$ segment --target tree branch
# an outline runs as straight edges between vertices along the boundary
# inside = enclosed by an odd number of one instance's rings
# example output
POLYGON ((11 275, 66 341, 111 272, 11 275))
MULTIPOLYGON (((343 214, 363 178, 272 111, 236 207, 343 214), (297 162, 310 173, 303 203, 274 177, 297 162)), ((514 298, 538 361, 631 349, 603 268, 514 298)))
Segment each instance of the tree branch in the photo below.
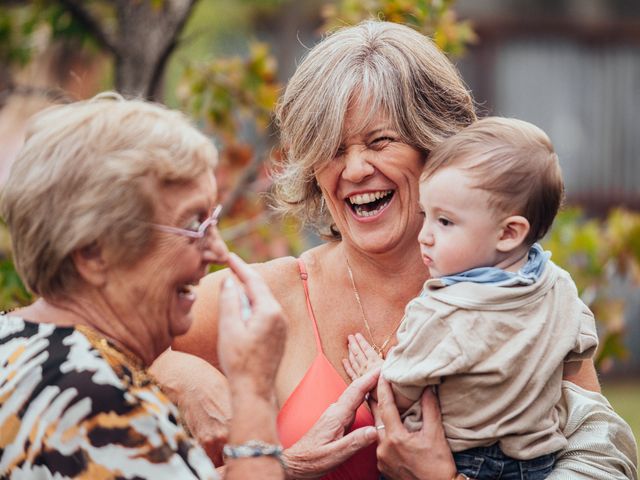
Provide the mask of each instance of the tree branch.
POLYGON ((96 18, 86 7, 86 2, 83 0, 59 0, 62 5, 65 6, 72 15, 77 20, 90 31, 101 46, 112 53, 117 55, 118 46, 118 42, 115 36, 107 29, 105 25, 96 18))
POLYGON ((198 0, 189 0, 184 3, 177 5, 170 2, 169 9, 175 12, 177 21, 173 28, 173 36, 171 41, 161 55, 154 71, 148 87, 147 96, 150 98, 155 98, 155 94, 164 72, 167 63, 170 56, 174 52, 180 41, 179 37, 198 0))
POLYGON ((259 171, 264 161, 266 154, 257 152, 252 159, 250 163, 243 171, 240 177, 237 181, 234 188, 227 195, 223 203, 222 213, 228 212, 233 206, 245 193, 248 186, 253 182, 259 171))

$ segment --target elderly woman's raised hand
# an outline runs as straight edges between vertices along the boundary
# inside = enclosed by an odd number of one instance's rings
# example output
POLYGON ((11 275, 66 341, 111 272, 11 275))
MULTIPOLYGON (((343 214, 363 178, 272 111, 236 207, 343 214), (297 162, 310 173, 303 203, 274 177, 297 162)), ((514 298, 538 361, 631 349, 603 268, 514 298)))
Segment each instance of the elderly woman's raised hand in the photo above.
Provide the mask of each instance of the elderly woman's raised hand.
POLYGON ((359 450, 373 443, 377 438, 377 433, 374 427, 365 427, 357 429, 345 435, 346 431, 353 422, 356 410, 364 400, 368 392, 375 386, 380 370, 376 369, 355 380, 347 388, 336 402, 330 405, 314 425, 299 441, 284 452, 285 472, 288 478, 319 478, 346 460, 359 450))
POLYGON ((380 438, 377 450, 378 462, 378 468, 387 478, 397 480, 450 480, 456 476, 456 467, 444 433, 437 396, 430 388, 425 389, 421 401, 423 417, 423 426, 419 431, 409 432, 403 424, 400 418, 390 385, 384 378, 380 377, 377 390, 378 402, 374 412, 378 418, 378 423, 385 426, 380 432, 380 438))
POLYGON ((270 396, 273 389, 275 376, 284 348, 286 332, 286 326, 281 306, 274 298, 261 276, 250 267, 235 254, 230 254, 228 262, 230 268, 241 285, 231 276, 222 285, 220 294, 218 352, 221 369, 229 380, 232 391, 235 387, 242 388, 255 388, 254 393, 270 396), (242 300, 243 290, 247 297, 249 306, 242 300))

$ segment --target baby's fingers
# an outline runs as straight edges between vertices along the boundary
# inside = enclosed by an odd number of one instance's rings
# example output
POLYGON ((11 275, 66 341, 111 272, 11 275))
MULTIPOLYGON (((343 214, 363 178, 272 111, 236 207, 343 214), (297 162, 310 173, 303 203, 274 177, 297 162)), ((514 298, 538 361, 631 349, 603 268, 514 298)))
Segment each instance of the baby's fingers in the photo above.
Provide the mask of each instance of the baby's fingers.
POLYGON ((358 333, 355 335, 355 339, 360 349, 367 358, 376 362, 379 360, 379 355, 376 351, 364 337, 362 334, 358 333))
POLYGON ((356 376, 361 376, 366 366, 366 359, 364 359, 364 355, 362 354, 359 356, 350 350, 348 354, 348 359, 347 359, 351 369, 358 375, 356 376))
POLYGON ((352 381, 355 381, 359 376, 354 370, 351 365, 348 359, 343 359, 342 361, 345 371, 352 381))

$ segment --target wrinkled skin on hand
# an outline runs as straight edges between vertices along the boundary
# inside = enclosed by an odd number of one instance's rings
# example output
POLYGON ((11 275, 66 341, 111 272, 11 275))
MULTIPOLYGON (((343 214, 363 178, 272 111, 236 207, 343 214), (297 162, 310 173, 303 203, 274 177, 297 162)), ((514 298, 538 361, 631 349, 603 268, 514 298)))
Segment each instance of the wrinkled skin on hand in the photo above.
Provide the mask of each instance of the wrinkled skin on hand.
POLYGON ((349 385, 337 401, 330 405, 314 425, 296 444, 285 450, 284 455, 285 471, 287 478, 298 479, 318 478, 345 461, 357 451, 373 443, 378 437, 374 427, 364 427, 345 434, 348 429, 354 421, 356 410, 364 400, 366 395, 375 386, 380 370, 375 370, 359 378, 349 385))

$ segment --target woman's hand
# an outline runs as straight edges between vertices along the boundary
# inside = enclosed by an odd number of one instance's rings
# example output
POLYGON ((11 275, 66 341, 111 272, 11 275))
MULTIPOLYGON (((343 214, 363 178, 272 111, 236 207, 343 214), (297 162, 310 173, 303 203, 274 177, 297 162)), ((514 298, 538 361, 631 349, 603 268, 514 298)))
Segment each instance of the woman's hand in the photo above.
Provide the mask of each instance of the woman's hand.
POLYGON ((456 474, 455 463, 444 434, 437 397, 431 388, 426 388, 422 396, 421 402, 423 418, 423 425, 420 431, 410 432, 403 425, 398 412, 390 385, 384 378, 380 377, 378 384, 378 404, 373 413, 380 419, 376 422, 385 426, 379 433, 380 438, 377 450, 378 462, 378 468, 387 478, 397 480, 451 480, 456 474))
POLYGON ((285 472, 288 478, 304 479, 309 478, 317 478, 325 474, 346 460, 359 450, 373 443, 377 438, 377 433, 374 427, 362 427, 345 435, 346 431, 354 421, 356 410, 363 402, 367 393, 375 386, 379 373, 379 369, 370 372, 351 383, 336 402, 330 405, 310 430, 295 444, 284 452, 285 472))
POLYGON ((281 306, 275 299, 262 277, 236 255, 230 253, 228 264, 241 286, 231 276, 224 282, 220 293, 218 351, 221 369, 226 375, 233 391, 236 387, 242 390, 249 388, 256 394, 271 398, 275 377, 284 348, 286 332, 286 326, 281 306), (242 298, 244 293, 247 297, 249 305, 242 298))

